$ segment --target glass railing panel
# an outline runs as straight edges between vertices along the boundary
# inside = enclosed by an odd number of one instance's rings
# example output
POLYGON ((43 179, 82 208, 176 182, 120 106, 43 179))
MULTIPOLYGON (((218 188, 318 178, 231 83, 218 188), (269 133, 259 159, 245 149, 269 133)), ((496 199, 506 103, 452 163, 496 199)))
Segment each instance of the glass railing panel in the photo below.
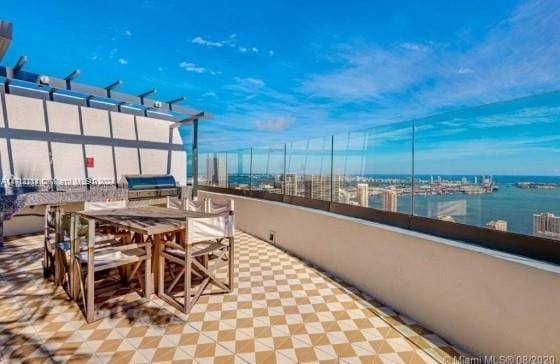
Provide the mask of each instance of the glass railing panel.
POLYGON ((263 190, 274 193, 283 193, 283 187, 282 185, 284 169, 284 146, 283 144, 277 145, 253 148, 252 153, 252 180, 251 184, 253 190, 263 190))
POLYGON ((198 183, 201 185, 210 185, 210 183, 207 179, 207 161, 213 153, 200 153, 199 151, 198 158, 198 183))
POLYGON ((437 219, 531 235, 538 235, 560 239, 560 164, 560 91, 462 110, 418 120, 415 124, 415 159, 416 181, 414 207, 415 214, 437 219))
POLYGON ((242 189, 250 189, 251 185, 251 181, 250 177, 251 173, 251 148, 247 148, 243 149, 240 149, 227 152, 225 157, 227 170, 227 179, 228 187, 242 189))
POLYGON ((220 153, 205 153, 199 155, 199 180, 201 184, 203 184, 220 187, 227 187, 227 160, 225 151, 220 153))
MULTIPOLYGON (((284 185, 286 195, 293 195, 316 199, 327 200, 331 200, 331 162, 332 136, 324 137, 288 143, 286 147, 286 172, 284 185)), ((334 191, 338 188, 335 186, 334 191)))
POLYGON ((334 177, 342 182, 338 197, 338 202, 396 212, 410 213, 411 205, 412 133, 411 123, 407 122, 379 126, 365 130, 334 135, 334 177))

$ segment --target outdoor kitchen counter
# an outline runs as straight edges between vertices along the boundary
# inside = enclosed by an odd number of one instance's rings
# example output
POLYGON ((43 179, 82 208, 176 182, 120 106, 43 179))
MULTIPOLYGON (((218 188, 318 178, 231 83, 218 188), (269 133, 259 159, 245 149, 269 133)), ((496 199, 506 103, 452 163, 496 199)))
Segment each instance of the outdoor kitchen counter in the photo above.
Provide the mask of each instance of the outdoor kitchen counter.
POLYGON ((0 247, 3 247, 3 224, 4 220, 8 220, 19 211, 28 206, 32 206, 54 204, 61 204, 77 202, 100 202, 108 200, 126 200, 128 197, 128 189, 104 188, 94 188, 89 190, 83 189, 79 189, 63 191, 51 191, 27 192, 5 195, 0 195, 0 247))

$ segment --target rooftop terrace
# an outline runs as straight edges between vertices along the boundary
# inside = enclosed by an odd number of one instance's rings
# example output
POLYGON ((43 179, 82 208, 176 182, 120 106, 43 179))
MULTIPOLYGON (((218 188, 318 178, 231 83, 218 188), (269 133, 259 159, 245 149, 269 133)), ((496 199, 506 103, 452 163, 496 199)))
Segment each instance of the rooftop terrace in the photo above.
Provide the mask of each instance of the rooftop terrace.
POLYGON ((251 363, 352 362, 416 363, 425 362, 440 362, 463 353, 439 337, 357 289, 270 244, 238 230, 236 236, 236 290, 231 294, 202 296, 189 315, 184 315, 157 298, 136 308, 87 325, 77 305, 68 299, 64 291, 43 278, 41 265, 42 235, 28 235, 8 239, 4 250, 0 251, 0 361, 15 362, 57 362, 71 360, 81 362, 247 362, 251 363))

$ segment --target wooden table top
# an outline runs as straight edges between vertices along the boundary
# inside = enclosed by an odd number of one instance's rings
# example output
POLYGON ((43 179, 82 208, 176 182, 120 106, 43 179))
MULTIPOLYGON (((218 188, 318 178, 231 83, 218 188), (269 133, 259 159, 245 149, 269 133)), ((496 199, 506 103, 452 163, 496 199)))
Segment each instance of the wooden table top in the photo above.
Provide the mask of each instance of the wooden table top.
POLYGON ((189 211, 152 206, 146 207, 129 208, 111 209, 107 209, 92 211, 81 211, 76 213, 86 219, 94 219, 101 222, 121 227, 125 229, 147 235, 161 234, 184 229, 186 225, 187 218, 205 218, 219 216, 219 214, 189 211))

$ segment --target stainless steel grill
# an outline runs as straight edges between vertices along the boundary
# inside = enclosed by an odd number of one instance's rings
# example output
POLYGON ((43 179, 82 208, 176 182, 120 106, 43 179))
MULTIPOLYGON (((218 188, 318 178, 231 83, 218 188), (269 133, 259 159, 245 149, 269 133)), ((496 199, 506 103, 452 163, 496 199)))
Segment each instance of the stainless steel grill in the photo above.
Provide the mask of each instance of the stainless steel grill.
POLYGON ((176 179, 171 175, 123 175, 119 182, 119 187, 128 189, 128 197, 129 201, 155 199, 177 196, 181 195, 181 188, 177 187, 176 179))

